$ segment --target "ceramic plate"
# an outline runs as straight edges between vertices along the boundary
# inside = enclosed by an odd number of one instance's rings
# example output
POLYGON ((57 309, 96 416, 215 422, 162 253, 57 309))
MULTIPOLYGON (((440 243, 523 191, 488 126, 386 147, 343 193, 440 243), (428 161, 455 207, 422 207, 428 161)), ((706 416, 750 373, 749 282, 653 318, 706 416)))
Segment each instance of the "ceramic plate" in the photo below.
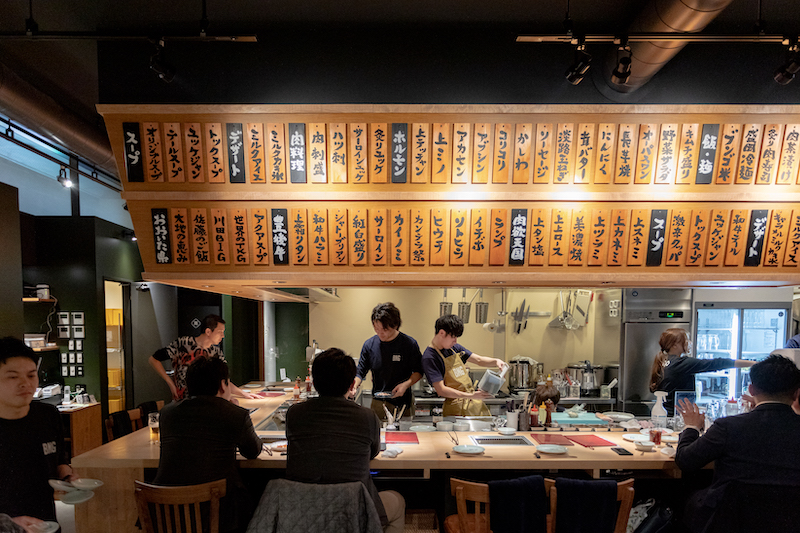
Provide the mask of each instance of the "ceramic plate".
POLYGON ((666 428, 644 428, 640 430, 641 434, 649 436, 649 432, 652 430, 657 430, 661 432, 662 436, 667 435, 671 435, 673 432, 673 430, 666 428))
POLYGON ((501 428, 497 431, 502 435, 507 435, 507 436, 511 435, 515 435, 516 431, 512 428, 501 428))
POLYGON ((244 384, 242 388, 248 389, 263 388, 263 385, 259 384, 244 384))
POLYGON ((537 451, 542 453, 555 454, 564 454, 568 451, 565 446, 549 444, 542 444, 536 446, 537 451))
POLYGON ((601 414, 607 416, 613 421, 619 422, 620 421, 627 420, 635 418, 633 414, 621 412, 608 411, 610 412, 601 413, 601 414))
POLYGON ((60 526, 57 522, 47 521, 39 524, 26 526, 27 528, 36 533, 52 533, 58 530, 60 526))
POLYGON ((82 490, 93 490, 102 486, 103 482, 99 480, 95 479, 82 478, 72 481, 72 485, 76 488, 82 490))
POLYGON ((85 502, 92 498, 94 496, 94 492, 90 491, 78 490, 74 490, 76 491, 69 492, 65 494, 61 497, 61 501, 66 504, 73 505, 85 502))
POLYGON ((61 480, 53 479, 49 479, 48 482, 53 489, 57 491, 69 492, 77 490, 75 486, 70 483, 61 480))
POLYGON ((415 426, 411 426, 408 430, 415 432, 432 432, 437 430, 434 426, 424 425, 417 425, 415 426))
POLYGON ((269 444, 270 449, 273 451, 283 452, 287 450, 288 446, 288 441, 286 440, 279 440, 281 441, 276 441, 269 444))
POLYGON ((632 442, 643 442, 649 440, 649 431, 648 434, 624 434, 622 439, 632 442))
POLYGON ((377 399, 388 399, 392 397, 392 392, 388 391, 384 391, 382 392, 377 392, 373 393, 373 397, 377 399))
POLYGON ((676 452, 675 448, 671 447, 665 447, 661 448, 660 453, 665 455, 668 457, 674 457, 676 453, 676 452))
POLYGON ((474 445, 458 445, 453 447, 453 451, 460 454, 471 455, 476 455, 484 453, 485 449, 483 447, 474 445))
POLYGON ((674 435, 662 435, 662 442, 669 443, 676 443, 679 441, 679 437, 674 435))

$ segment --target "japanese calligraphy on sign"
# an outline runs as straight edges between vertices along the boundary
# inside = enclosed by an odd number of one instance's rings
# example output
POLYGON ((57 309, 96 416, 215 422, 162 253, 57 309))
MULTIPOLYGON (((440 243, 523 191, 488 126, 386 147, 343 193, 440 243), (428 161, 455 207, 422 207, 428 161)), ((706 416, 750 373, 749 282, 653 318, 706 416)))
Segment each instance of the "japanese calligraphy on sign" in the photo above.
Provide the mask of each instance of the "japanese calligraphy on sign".
POLYGON ((465 209, 451 209, 450 240, 450 265, 465 265, 467 258, 467 249, 469 241, 469 212, 465 209))
POLYGON ((699 152, 696 176, 695 181, 696 184, 711 184, 714 173, 714 167, 716 159, 717 147, 719 132, 719 124, 704 124, 702 127, 701 137, 699 143, 699 152))
POLYGON ((291 183, 307 183, 306 148, 306 125, 303 123, 289 123, 287 132, 288 138, 289 162, 289 174, 291 183))
POLYGON ((390 141, 387 137, 387 123, 371 123, 369 126, 370 132, 369 147, 369 156, 370 168, 369 166, 370 180, 373 183, 388 183, 389 170, 387 156, 390 149, 389 143, 390 141))
POLYGON ((350 245, 350 264, 357 266, 363 266, 367 265, 367 209, 356 209, 351 211, 348 233, 350 245))
POLYGON ((287 223, 288 233, 286 246, 288 246, 290 260, 293 265, 309 265, 308 226, 307 209, 291 209, 289 212, 289 219, 287 223))
POLYGON ((472 151, 471 124, 467 123, 458 123, 454 125, 452 180, 453 183, 468 183, 471 181, 472 159, 472 151))
POLYGON ((391 137, 391 179, 392 183, 407 183, 408 156, 408 123, 392 123, 391 137))
POLYGON ((791 217, 791 210, 787 209, 776 209, 771 212, 767 245, 763 255, 763 265, 771 267, 781 266, 786 247, 786 240, 789 233, 789 224, 791 217))
POLYGON ((329 127, 330 143, 328 152, 329 156, 328 166, 331 183, 347 183, 348 179, 347 172, 347 144, 346 139, 347 125, 343 123, 331 123, 329 127))
POLYGON ((789 266, 796 267, 800 262, 800 210, 796 209, 792 211, 786 245, 786 252, 784 258, 784 266, 789 266))
POLYGON ((369 209, 368 212, 369 219, 368 224, 370 265, 386 265, 389 252, 388 224, 387 217, 388 209, 369 209))
POLYGON ((208 220, 207 209, 201 209, 193 208, 190 210, 191 218, 190 224, 192 247, 193 263, 198 264, 210 264, 210 249, 208 220))
POLYGON ((170 240, 167 218, 167 209, 151 209, 151 217, 154 240, 154 246, 156 263, 161 264, 168 264, 172 263, 172 258, 170 240))
POLYGON ((247 218, 247 214, 245 209, 233 209, 229 212, 232 226, 233 260, 234 264, 241 265, 249 264, 249 250, 248 241, 247 218))
POLYGON ((544 265, 547 258, 550 228, 550 209, 530 209, 530 236, 529 265, 540 266, 544 265))
POLYGON ((489 237, 489 225, 486 209, 473 209, 471 215, 470 241, 469 244, 469 265, 484 265, 487 254, 487 244, 489 237))
POLYGON ((648 228, 650 220, 649 210, 636 209, 631 211, 630 230, 630 234, 627 265, 643 266, 649 247, 648 242, 648 228))
POLYGON ((598 138, 597 157, 594 175, 592 182, 598 184, 606 184, 611 183, 611 178, 614 173, 614 169, 616 148, 616 124, 599 124, 597 138, 598 138))
POLYGON ((492 155, 493 153, 493 131, 492 124, 481 123, 483 124, 475 124, 474 135, 473 157, 472 180, 473 183, 488 183, 493 167, 492 155))
POLYGON ((568 124, 558 124, 557 128, 556 151, 555 176, 555 183, 570 183, 573 181, 575 157, 574 154, 574 124, 570 123, 568 124))
POLYGON ((720 160, 715 182, 723 184, 732 184, 736 175, 742 131, 742 124, 724 124, 722 134, 719 145, 720 155, 720 160))
POLYGON ((512 148, 512 125, 505 123, 495 125, 495 135, 492 177, 492 183, 508 183, 509 179, 509 170, 511 166, 512 148))
POLYGON ((330 250, 330 263, 334 265, 348 265, 348 251, 349 247, 348 242, 348 214, 346 209, 330 209, 329 220, 330 250))
POLYGON ((211 243, 213 252, 214 264, 230 264, 228 234, 228 224, 227 213, 225 209, 211 209, 210 211, 213 233, 213 238, 211 243))
POLYGON ((657 266, 661 265, 665 247, 666 247, 667 229, 666 225, 667 221, 667 210, 663 209, 653 209, 650 214, 649 235, 647 247, 646 266, 657 266))
POLYGON ((535 139, 533 144, 534 160, 533 183, 538 184, 550 183, 554 174, 555 160, 553 145, 554 141, 553 127, 552 124, 536 124, 535 139))
POLYGON ((248 123, 247 128, 246 143, 247 157, 250 180, 251 183, 267 183, 265 168, 266 164, 265 143, 263 127, 262 123, 248 123))
POLYGON ((489 256, 489 264, 493 266, 502 265, 505 263, 506 257, 508 222, 508 211, 505 209, 492 209, 490 213, 491 221, 490 231, 491 239, 489 242, 490 249, 489 256))
POLYGON ((227 178, 225 167, 225 153, 223 141, 221 124, 217 123, 205 123, 205 141, 208 173, 208 181, 211 183, 224 183, 227 178))
POLYGON ((691 222, 687 246, 686 263, 687 266, 698 266, 702 264, 702 261, 705 256, 708 231, 710 223, 710 211, 706 209, 700 209, 698 210, 693 210, 691 216, 691 222))
POLYGON ((409 212, 407 209, 391 209, 390 212, 391 221, 390 225, 391 227, 392 265, 400 266, 408 264, 409 238, 410 233, 409 212))
POLYGON ((203 160, 202 135, 202 127, 200 123, 188 123, 183 125, 186 160, 186 165, 187 181, 194 183, 199 183, 205 181, 203 160))
POLYGON ((584 264, 587 236, 587 211, 582 209, 575 209, 572 214, 572 221, 570 229, 569 244, 569 254, 567 260, 568 266, 578 266, 584 264))
POLYGON ((170 211, 170 228, 172 241, 174 245, 175 262, 179 264, 185 264, 189 262, 190 251, 189 248, 187 209, 183 208, 172 208, 170 211))
POLYGON ((740 157, 738 170, 735 181, 736 184, 748 184, 753 183, 757 172, 763 128, 762 124, 746 124, 743 128, 742 140, 740 152, 740 157))
POLYGON ((576 141, 576 145, 574 183, 591 183, 594 175, 595 161, 595 147, 596 141, 594 124, 579 124, 576 141))
POLYGON ((246 159, 244 151, 244 133, 242 123, 226 123, 226 132, 229 178, 231 183, 244 183, 247 181, 246 174, 246 159))
POLYGON ((605 209, 593 209, 588 229, 588 255, 587 264, 590 266, 603 266, 607 253, 607 243, 609 238, 610 228, 610 212, 605 209))
POLYGON ((748 229, 748 212, 745 210, 737 209, 731 211, 731 217, 728 235, 728 241, 724 264, 727 266, 742 266, 745 255, 745 251, 748 229))
POLYGON ((532 124, 516 124, 514 144, 513 166, 512 173, 512 182, 515 183, 527 184, 531 182, 532 168, 532 139, 533 129, 532 124))
POLYGON ((430 235, 429 216, 429 210, 425 209, 411 209, 410 265, 415 266, 425 266, 429 250, 429 239, 430 235))
POLYGON ((514 265, 519 266, 525 264, 525 258, 527 239, 527 226, 528 222, 527 209, 511 209, 511 221, 509 245, 509 265, 514 265))
POLYGON ((416 123, 412 125, 410 142, 411 148, 411 159, 410 166, 412 183, 428 183, 430 180, 431 164, 430 153, 430 125, 426 123, 416 123))
POLYGON ((267 171, 269 174, 269 182, 273 184, 282 184, 287 182, 286 158, 286 148, 283 123, 269 123, 266 128, 267 142, 266 150, 267 158, 267 171))
POLYGON ((444 123, 433 123, 432 154, 431 183, 449 183, 451 177, 452 159, 451 161, 452 149, 452 125, 444 123))
POLYGON ((369 177, 367 166, 368 151, 367 148, 367 123, 351 123, 349 126, 349 136, 348 141, 349 145, 348 170, 349 181, 352 183, 368 183, 369 177))
POLYGON ((776 183, 781 184, 795 184, 798 180, 798 165, 800 161, 798 157, 798 142, 800 139, 800 125, 794 124, 787 125, 781 152, 779 168, 777 176, 776 183))
POLYGON ((327 209, 311 209, 310 214, 309 232, 310 236, 309 239, 311 263, 315 265, 328 265, 328 216, 327 209))
POLYGON ((725 244, 727 236, 730 217, 730 212, 727 210, 712 210, 709 225, 709 236, 707 254, 705 265, 714 266, 722 265, 725 257, 725 244))
POLYGON ((164 130, 165 160, 165 168, 169 182, 185 182, 183 148, 183 141, 180 123, 164 123, 164 130))
POLYGON ((781 124, 770 124, 765 127, 764 132, 757 174, 755 184, 774 184, 778 169, 778 158, 780 153, 783 133, 785 125, 781 124))
POLYGON ((614 183, 631 183, 635 169, 638 140, 638 125, 628 124, 621 124, 619 127, 617 151, 617 158, 616 162, 614 183))
POLYGON ((671 211, 669 215, 669 233, 666 244, 666 259, 665 264, 669 266, 683 266, 686 261, 687 253, 687 247, 691 222, 691 210, 676 209, 671 211))
POLYGON ((446 233, 447 227, 447 210, 443 209, 432 209, 430 215, 430 265, 435 266, 442 266, 445 264, 447 255, 447 237, 446 233))
POLYGON ((327 154, 326 123, 312 123, 308 125, 309 130, 308 153, 308 171, 311 183, 327 183, 327 154))
POLYGON ((123 132, 125 152, 125 165, 128 182, 144 182, 144 160, 142 152, 142 141, 140 133, 139 123, 133 122, 123 122, 123 132))
POLYGON ((149 182, 164 182, 161 135, 159 122, 147 122, 143 124, 144 128, 145 150, 145 161, 147 180, 149 182))
POLYGON ((661 184, 669 184, 674 183, 677 169, 678 133, 678 124, 662 124, 659 142, 654 182, 661 184))
POLYGON ((271 220, 270 224, 272 237, 272 265, 289 265, 289 254, 287 248, 288 244, 287 213, 287 209, 271 209, 270 214, 271 220))
POLYGON ((569 253, 569 237, 571 218, 571 209, 553 209, 552 214, 550 236, 550 246, 548 262, 549 265, 564 265, 569 253))
POLYGON ((609 240, 607 263, 608 266, 622 266, 625 262, 628 243, 630 219, 631 214, 629 210, 618 210, 616 209, 611 211, 611 232, 609 240))
POLYGON ((744 266, 759 266, 761 262, 763 248, 769 221, 769 210, 752 210, 750 214, 750 222, 749 226, 746 246, 746 250, 743 263, 744 266))
POLYGON ((263 266, 269 265, 270 254, 268 236, 269 231, 267 210, 263 208, 253 208, 251 211, 251 240, 253 264, 263 266))
POLYGON ((692 172, 696 167, 699 151, 699 144, 698 140, 700 128, 699 124, 683 124, 682 129, 678 157, 676 184, 687 184, 691 183, 692 172))
POLYGON ((655 166, 657 154, 656 149, 658 130, 657 125, 653 124, 642 124, 640 127, 638 148, 636 162, 636 170, 634 178, 634 184, 650 183, 655 166))

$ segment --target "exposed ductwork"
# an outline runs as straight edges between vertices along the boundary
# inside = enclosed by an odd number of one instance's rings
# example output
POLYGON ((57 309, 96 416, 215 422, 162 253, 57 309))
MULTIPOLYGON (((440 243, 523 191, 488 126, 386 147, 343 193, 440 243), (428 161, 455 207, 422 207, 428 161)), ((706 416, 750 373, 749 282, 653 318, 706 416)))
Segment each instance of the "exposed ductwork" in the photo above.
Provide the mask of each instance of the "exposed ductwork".
MULTIPOLYGON (((630 26, 628 33, 641 33, 700 32, 734 0, 651 0, 630 26)), ((610 52, 605 70, 609 85, 617 91, 625 93, 633 92, 645 84, 688 43, 681 41, 631 42, 631 75, 624 84, 614 83, 609 78, 617 63, 616 51, 610 52)))
POLYGON ((105 132, 58 104, 54 99, 38 90, 22 79, 6 66, 0 63, 0 111, 13 120, 58 145, 63 146, 82 158, 91 162, 104 171, 114 176, 118 176, 118 171, 109 140, 105 132))

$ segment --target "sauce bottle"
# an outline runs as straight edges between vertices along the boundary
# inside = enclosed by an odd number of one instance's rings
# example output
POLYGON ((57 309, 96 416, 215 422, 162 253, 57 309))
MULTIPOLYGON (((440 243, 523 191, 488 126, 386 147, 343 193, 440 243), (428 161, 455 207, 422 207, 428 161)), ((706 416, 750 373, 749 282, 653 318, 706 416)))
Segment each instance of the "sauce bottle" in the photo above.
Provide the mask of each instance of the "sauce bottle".
POLYGON ((530 427, 538 427, 539 425, 538 410, 535 406, 530 409, 530 427))
POLYGON ((543 426, 545 425, 547 418, 547 412, 546 407, 544 403, 541 403, 541 404, 539 408, 538 413, 539 424, 543 426))
POLYGON ((299 400, 300 396, 300 378, 299 375, 296 379, 295 385, 293 391, 293 399, 295 400, 299 400))

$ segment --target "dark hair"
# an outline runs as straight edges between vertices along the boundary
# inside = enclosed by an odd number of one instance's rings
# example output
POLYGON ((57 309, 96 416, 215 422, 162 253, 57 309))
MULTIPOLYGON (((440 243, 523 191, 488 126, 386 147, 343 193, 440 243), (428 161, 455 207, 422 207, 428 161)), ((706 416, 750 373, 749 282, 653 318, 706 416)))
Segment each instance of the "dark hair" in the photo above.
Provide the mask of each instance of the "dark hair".
POLYGON ((221 382, 224 381, 227 383, 229 379, 229 371, 227 363, 223 360, 217 357, 213 357, 199 356, 188 366, 186 374, 187 396, 216 396, 220 389, 221 382))
POLYGON ((391 302, 379 304, 373 308, 371 316, 371 322, 380 322, 384 329, 399 329, 402 323, 399 309, 391 302))
POLYGON ((749 374, 755 393, 773 400, 782 401, 789 403, 793 401, 795 393, 800 387, 800 370, 793 361, 785 357, 777 355, 770 355, 750 368, 749 374))
POLYGON ((344 396, 352 384, 356 375, 356 368, 355 361, 340 348, 329 348, 316 356, 312 365, 312 377, 314 386, 321 396, 344 396))
POLYGON ((659 342, 661 350, 656 354, 651 368, 650 391, 655 392, 658 388, 664 376, 665 363, 668 358, 668 352, 677 344, 688 340, 688 333, 683 328, 669 328, 662 333, 659 342))
POLYGON ((38 364, 38 358, 33 350, 26 345, 23 341, 14 337, 8 336, 0 339, 0 365, 5 364, 8 359, 19 357, 26 358, 38 364))
POLYGON ((445 315, 438 318, 435 323, 435 335, 441 330, 444 330, 446 334, 456 337, 459 337, 463 334, 464 328, 462 319, 456 315, 452 314, 448 315, 445 315))
POLYGON ((221 316, 213 314, 210 314, 203 318, 202 323, 202 332, 204 333, 206 329, 210 329, 212 332, 217 328, 218 324, 225 324, 225 322, 221 316))

